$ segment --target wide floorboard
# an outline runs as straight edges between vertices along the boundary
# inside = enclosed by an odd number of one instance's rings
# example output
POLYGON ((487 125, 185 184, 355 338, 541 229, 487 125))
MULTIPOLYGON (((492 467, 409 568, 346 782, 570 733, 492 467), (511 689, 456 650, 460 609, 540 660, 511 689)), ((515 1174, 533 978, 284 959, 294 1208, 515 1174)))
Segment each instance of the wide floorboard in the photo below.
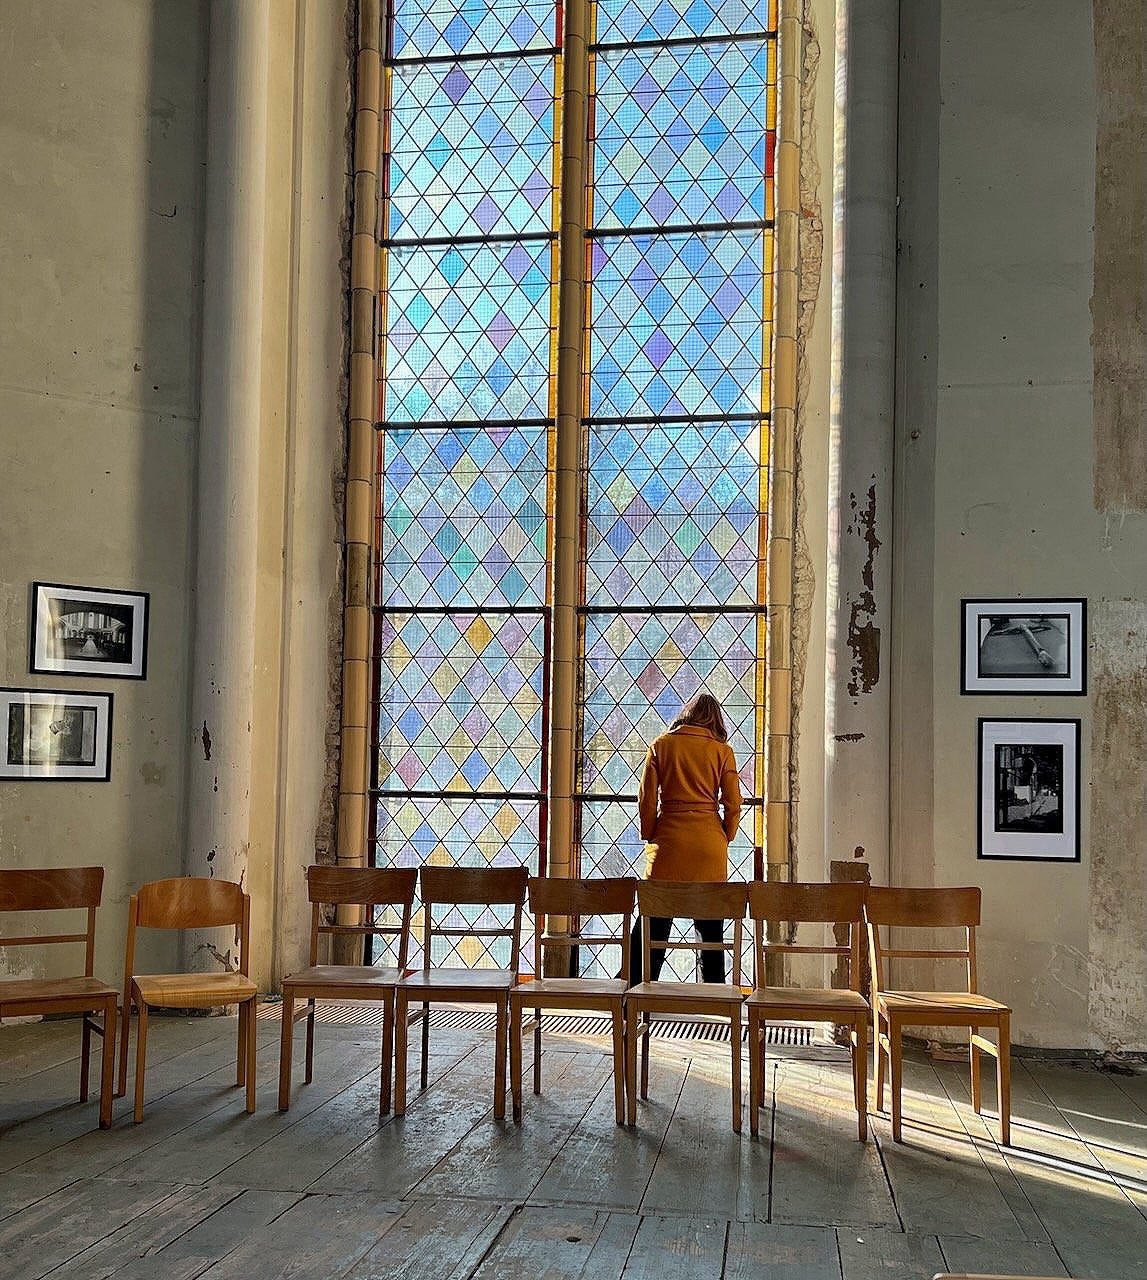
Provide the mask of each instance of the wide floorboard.
POLYGON ((542 1095, 527 1092, 522 1126, 492 1120, 491 1037, 482 1031, 433 1028, 427 1091, 418 1091, 418 1044, 411 1044, 409 1111, 378 1123, 378 1029, 340 1022, 319 1026, 313 1084, 303 1086, 300 1035, 291 1109, 277 1112, 278 1024, 271 1007, 259 1019, 258 1112, 248 1117, 234 1083, 234 1018, 155 1018, 150 1035, 146 1118, 133 1124, 129 1098, 118 1101, 112 1130, 95 1130, 95 1101, 77 1104, 79 1032, 69 1020, 0 1027, 0 1270, 6 1280, 164 1276, 165 1280, 346 1277, 350 1280, 494 1280, 543 1275, 549 1280, 924 1280, 940 1270, 1147 1280, 1147 1078, 1019 1059, 1015 1065, 1012 1148, 998 1146, 993 1090, 988 1088, 982 1117, 972 1111, 964 1065, 914 1056, 905 1065, 905 1143, 892 1143, 887 1114, 871 1116, 872 1141, 858 1143, 847 1066, 833 1051, 770 1051, 759 1139, 731 1133, 727 1044, 655 1038, 648 1098, 633 1129, 615 1127, 608 1041, 589 1034, 547 1036, 542 1095))

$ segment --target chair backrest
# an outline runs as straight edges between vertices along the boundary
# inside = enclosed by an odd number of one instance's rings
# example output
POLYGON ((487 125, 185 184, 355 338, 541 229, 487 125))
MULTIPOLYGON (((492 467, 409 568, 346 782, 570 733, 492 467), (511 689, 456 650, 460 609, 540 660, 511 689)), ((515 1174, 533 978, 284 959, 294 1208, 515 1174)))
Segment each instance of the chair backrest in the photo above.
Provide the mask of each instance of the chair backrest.
POLYGON ((699 951, 708 950, 732 951, 732 984, 741 985, 742 931, 748 896, 748 885, 740 882, 686 882, 645 880, 638 883, 637 896, 642 930, 643 974, 651 973, 651 936, 649 920, 653 917, 732 920, 734 936, 730 942, 708 943, 689 941, 658 943, 658 949, 699 951))
POLYGON ((130 985, 134 970, 135 936, 137 928, 178 929, 234 926, 238 931, 238 972, 247 975, 249 971, 250 898, 239 883, 202 877, 179 877, 145 883, 129 899, 128 924, 125 952, 125 1002, 130 998, 130 985))
POLYGON ((945 888, 891 888, 870 886, 867 891, 864 911, 867 922, 873 983, 875 991, 888 990, 889 982, 884 965, 893 958, 932 959, 958 959, 964 961, 967 992, 976 992, 977 982, 975 932, 981 918, 981 890, 977 886, 945 888), (959 928, 964 931, 965 945, 961 948, 892 947, 881 934, 882 930, 913 928, 959 928))
POLYGON ((0 870, 0 912, 28 912, 83 909, 87 911, 87 927, 83 933, 0 937, 0 947, 82 942, 86 944, 85 976, 93 976, 96 911, 101 901, 104 872, 104 867, 78 867, 40 869, 0 870))
POLYGON ((846 958, 849 986, 854 990, 859 990, 861 971, 861 941, 866 886, 860 883, 790 883, 755 881, 749 886, 749 911, 754 923, 754 949, 755 981, 759 986, 765 983, 766 959, 769 954, 809 954, 834 955, 846 958), (812 945, 769 941, 765 924, 778 921, 796 925, 803 923, 833 924, 847 928, 848 944, 812 945))
POLYGON ((306 868, 308 897, 312 907, 310 950, 310 965, 318 964, 319 935, 352 935, 397 937, 396 964, 399 969, 406 969, 409 953, 413 904, 418 882, 418 870, 413 868, 375 868, 341 867, 315 864, 306 868), (365 908, 365 923, 360 925, 343 925, 325 922, 320 908, 325 905, 358 905, 365 908), (378 924, 374 909, 379 906, 397 908, 400 914, 400 924, 378 924))
POLYGON ((631 924, 638 881, 632 877, 585 879, 533 877, 529 881, 529 904, 535 918, 535 967, 540 977, 543 972, 546 949, 597 948, 618 944, 621 949, 621 977, 628 982, 629 972, 631 924), (581 932, 581 920, 608 916, 620 917, 620 933, 588 935, 581 932), (560 916, 571 922, 568 932, 559 936, 547 932, 548 916, 560 916))
POLYGON ((517 973, 519 965, 522 917, 529 877, 529 870, 523 866, 474 868, 424 865, 419 870, 420 895, 423 905, 423 935, 422 962, 424 971, 431 968, 432 938, 507 938, 510 943, 510 969, 517 973), (509 906, 513 908, 512 924, 506 925, 457 927, 436 924, 435 907, 453 908, 466 905, 490 907, 509 906))

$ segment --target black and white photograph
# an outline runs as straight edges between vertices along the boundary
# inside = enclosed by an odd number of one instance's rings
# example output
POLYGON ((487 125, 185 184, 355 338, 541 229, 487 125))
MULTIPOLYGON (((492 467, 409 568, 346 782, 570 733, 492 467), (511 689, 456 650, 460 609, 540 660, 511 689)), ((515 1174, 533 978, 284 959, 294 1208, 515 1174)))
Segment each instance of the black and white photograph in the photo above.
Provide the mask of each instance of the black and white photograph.
POLYGON ((107 781, 110 776, 112 693, 102 693, 0 688, 0 780, 72 780, 107 781))
POLYGON ((146 679, 149 594, 40 582, 34 582, 32 590, 31 671, 35 673, 64 673, 77 676, 94 675, 106 678, 146 679))
POLYGON ((1086 692, 1086 656, 1085 641, 1086 599, 1041 600, 993 599, 966 599, 961 602, 961 693, 966 694, 1032 693, 1078 695, 1086 692))
POLYGON ((979 719, 979 858, 1063 861, 1079 861, 1079 720, 979 719))

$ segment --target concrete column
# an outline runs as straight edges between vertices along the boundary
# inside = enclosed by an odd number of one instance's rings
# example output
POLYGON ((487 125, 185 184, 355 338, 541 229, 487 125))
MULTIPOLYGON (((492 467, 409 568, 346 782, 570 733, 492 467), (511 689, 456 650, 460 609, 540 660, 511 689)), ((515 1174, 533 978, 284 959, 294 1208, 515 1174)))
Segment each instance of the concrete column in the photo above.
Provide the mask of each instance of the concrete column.
POLYGON ((832 398, 827 603, 826 740, 826 860, 864 856, 876 882, 887 882, 889 838, 889 766, 891 566, 896 250, 896 193, 899 0, 838 0, 834 145, 832 398))

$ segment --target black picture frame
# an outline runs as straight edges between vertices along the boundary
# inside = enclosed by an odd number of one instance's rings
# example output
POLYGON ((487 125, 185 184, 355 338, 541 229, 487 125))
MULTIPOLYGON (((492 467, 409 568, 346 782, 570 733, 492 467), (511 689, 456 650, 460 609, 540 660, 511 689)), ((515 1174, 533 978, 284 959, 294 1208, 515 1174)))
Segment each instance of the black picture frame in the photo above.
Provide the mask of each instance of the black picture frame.
POLYGON ((0 782, 37 781, 105 782, 110 781, 114 695, 109 691, 88 692, 76 690, 0 687, 0 782))
POLYGON ((1030 694, 1042 696, 1084 696, 1087 691, 1087 599, 1075 597, 1026 599, 1013 597, 974 597, 960 600, 960 694, 972 696, 1030 694), (985 670, 985 646, 994 641, 996 670, 985 670), (987 634, 982 633, 984 620, 992 620, 987 634))
POLYGON ((150 594, 146 592, 90 587, 42 581, 32 582, 29 616, 29 673, 120 679, 146 680, 147 668, 150 594))
POLYGON ((977 720, 977 859, 985 861, 1032 861, 1077 864, 1081 862, 1081 722, 1080 718, 982 717, 977 720), (1029 759, 1026 785, 1014 785, 1023 777, 1024 757, 1029 759), (1039 776, 1046 771, 1046 781, 1039 776))

